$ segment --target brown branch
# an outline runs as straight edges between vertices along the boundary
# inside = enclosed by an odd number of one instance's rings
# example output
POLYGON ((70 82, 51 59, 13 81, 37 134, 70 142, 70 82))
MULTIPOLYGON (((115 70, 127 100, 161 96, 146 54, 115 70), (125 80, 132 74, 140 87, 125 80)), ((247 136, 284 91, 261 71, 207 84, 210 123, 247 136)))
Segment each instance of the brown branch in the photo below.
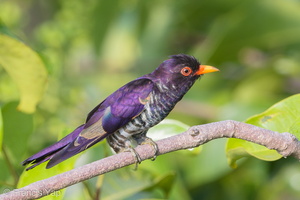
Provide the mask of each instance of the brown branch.
MULTIPOLYGON (((275 132, 240 122, 229 120, 191 127, 189 130, 181 134, 157 141, 157 143, 159 150, 159 155, 183 149, 194 148, 211 140, 219 138, 239 138, 263 145, 270 149, 276 149, 283 157, 293 156, 300 160, 300 143, 295 136, 289 133, 281 133, 275 132)), ((94 162, 72 170, 52 177, 44 180, 38 181, 19 189, 16 189, 7 193, 0 195, 0 199, 10 200, 17 199, 33 199, 48 195, 53 192, 102 174, 130 165, 135 163, 135 159, 130 152, 123 152, 94 162)), ((136 148, 137 153, 139 154, 142 160, 148 159, 153 157, 154 151, 150 145, 141 145, 136 148)))

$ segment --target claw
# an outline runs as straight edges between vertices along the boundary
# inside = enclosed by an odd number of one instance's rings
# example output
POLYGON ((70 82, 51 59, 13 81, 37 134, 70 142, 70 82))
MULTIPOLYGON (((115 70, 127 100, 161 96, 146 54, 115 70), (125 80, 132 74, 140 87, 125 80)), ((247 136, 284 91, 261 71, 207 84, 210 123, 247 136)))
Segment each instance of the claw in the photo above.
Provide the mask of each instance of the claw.
POLYGON ((158 150, 158 146, 151 138, 145 137, 143 143, 142 141, 141 145, 145 144, 149 144, 153 147, 154 151, 155 152, 153 158, 152 156, 151 161, 154 161, 156 158, 159 152, 158 150))
POLYGON ((139 164, 143 161, 142 160, 139 155, 134 148, 130 148, 130 150, 133 154, 136 160, 136 163, 139 164))
POLYGON ((126 151, 130 151, 133 155, 135 159, 135 165, 134 170, 136 171, 138 168, 138 164, 141 164, 142 160, 138 153, 136 151, 133 147, 129 147, 126 151))

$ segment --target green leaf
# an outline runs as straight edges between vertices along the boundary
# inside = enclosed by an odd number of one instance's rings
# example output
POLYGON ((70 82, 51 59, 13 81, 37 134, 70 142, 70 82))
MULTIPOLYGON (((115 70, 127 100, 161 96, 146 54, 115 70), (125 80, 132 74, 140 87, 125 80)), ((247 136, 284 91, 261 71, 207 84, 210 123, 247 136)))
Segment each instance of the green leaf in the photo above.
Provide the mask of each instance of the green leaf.
POLYGON ((8 150, 8 152, 14 161, 19 164, 23 155, 27 148, 27 142, 31 133, 32 133, 33 129, 33 119, 32 115, 23 113, 17 110, 17 107, 18 103, 16 102, 12 102, 5 104, 2 109, 3 127, 3 142, 8 150))
MULTIPOLYGON (((81 154, 77 154, 79 155, 74 156, 55 166, 49 169, 46 169, 46 166, 47 162, 41 164, 32 169, 27 171, 24 169, 23 173, 21 175, 18 183, 17 188, 20 188, 30 184, 34 182, 46 179, 56 175, 59 174, 72 170, 76 161, 81 154)), ((63 199, 65 191, 65 189, 61 189, 63 190, 56 191, 52 193, 47 196, 41 198, 41 199, 46 200, 58 200, 63 199)), ((66 130, 62 132, 60 137, 66 135, 66 130)), ((38 192, 42 192, 40 191, 35 191, 38 192)))
POLYGON ((166 174, 155 179, 154 184, 148 188, 145 188, 145 191, 151 191, 155 189, 160 188, 164 193, 167 198, 172 188, 175 181, 176 175, 177 174, 173 172, 169 172, 171 173, 166 174))
MULTIPOLYGON (((148 131, 147 136, 151 137, 154 141, 155 141, 169 137, 185 132, 190 126, 187 125, 177 120, 171 119, 165 119, 157 125, 153 127, 148 131)), ((202 151, 202 146, 199 147, 188 150, 190 151, 185 151, 181 153, 191 153, 197 155, 202 151)))
MULTIPOLYGON (((49 169, 46 169, 46 166, 47 162, 43 163, 28 171, 24 170, 20 177, 17 187, 20 188, 30 184, 34 182, 49 178, 58 174, 60 174, 73 169, 77 158, 83 154, 81 153, 77 155, 76 155, 53 167, 49 169)), ((46 200, 56 200, 63 199, 65 191, 65 189, 63 189, 52 193, 47 196, 40 198, 46 200)), ((64 137, 68 134, 69 134, 72 129, 64 129, 59 135, 58 140, 62 139, 64 137)), ((35 191, 38 192, 40 191, 35 191)))
MULTIPOLYGON (((43 164, 39 165, 33 169, 26 171, 24 170, 20 177, 17 188, 20 188, 30 184, 34 182, 46 179, 56 175, 70 170, 73 169, 74 164, 76 159, 77 157, 75 156, 76 158, 71 158, 50 169, 46 169, 46 163, 41 163, 43 164)), ((61 190, 57 191, 50 194, 49 195, 42 198, 40 199, 49 200, 56 200, 63 199, 65 191, 65 188, 61 190)), ((43 192, 41 191, 34 191, 37 192, 43 192)))
POLYGON ((41 99, 45 89, 47 80, 47 74, 46 69, 41 59, 36 52, 35 52, 23 43, 17 40, 6 35, 0 33, 0 63, 11 77, 16 84, 19 90, 20 94, 20 103, 18 109, 23 112, 30 113, 34 112, 37 104, 41 99))
MULTIPOLYGON (((8 183, 12 182, 12 177, 9 170, 6 161, 5 163, 5 159, 2 153, 2 149, 3 135, 3 122, 1 108, 0 106, 0 170, 1 168, 0 173, 1 181, 3 182, 7 181, 8 183)), ((5 190, 7 187, 6 185, 6 188, 4 188, 5 190)), ((1 189, 3 189, 3 188, 0 188, 1 189)))
POLYGON ((166 173, 162 175, 156 175, 148 171, 140 169, 136 172, 130 168, 124 168, 105 175, 102 189, 103 193, 102 197, 104 200, 131 199, 159 198, 166 198, 171 190, 173 186, 175 179, 175 173, 173 172, 166 173), (160 191, 159 193, 156 191, 160 191))
MULTIPOLYGON (((294 134, 299 140, 300 136, 300 94, 296 94, 277 103, 264 112, 250 118, 245 122, 247 123, 267 129, 279 132, 288 132, 294 134)), ((236 161, 239 159, 250 155, 262 160, 270 161, 279 160, 282 156, 274 150, 270 150, 263 146, 249 142, 244 140, 231 138, 233 139, 228 139, 226 147, 226 152, 229 164, 233 167, 236 167, 236 161)))
POLYGON ((18 37, 11 31, 10 30, 5 24, 1 18, 0 16, 0 33, 4 34, 13 38, 18 39, 18 37))
POLYGON ((158 140, 175 135, 179 134, 186 131, 189 127, 189 126, 179 121, 171 119, 165 119, 157 125, 153 127, 148 131, 147 135, 153 139, 154 140, 158 140))
POLYGON ((2 115, 1 106, 0 108, 0 153, 2 151, 2 147, 3 135, 3 122, 2 115))

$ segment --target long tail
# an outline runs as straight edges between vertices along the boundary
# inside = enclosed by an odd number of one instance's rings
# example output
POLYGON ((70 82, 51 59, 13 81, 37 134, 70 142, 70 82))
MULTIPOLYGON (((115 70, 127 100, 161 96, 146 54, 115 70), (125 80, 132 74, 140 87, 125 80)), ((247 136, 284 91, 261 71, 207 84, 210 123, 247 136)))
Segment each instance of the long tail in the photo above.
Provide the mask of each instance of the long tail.
MULTIPOLYGON (((44 162, 49 160, 53 158, 56 154, 60 153, 63 149, 71 143, 77 138, 84 127, 84 125, 81 125, 72 132, 65 137, 61 139, 61 140, 50 146, 35 154, 22 162, 22 165, 32 164, 34 164, 26 169, 27 170, 29 170, 44 162)), ((48 165, 47 168, 50 168, 48 165)), ((62 161, 64 160, 60 160, 60 162, 62 161)), ((54 166, 53 164, 51 167, 54 166)))

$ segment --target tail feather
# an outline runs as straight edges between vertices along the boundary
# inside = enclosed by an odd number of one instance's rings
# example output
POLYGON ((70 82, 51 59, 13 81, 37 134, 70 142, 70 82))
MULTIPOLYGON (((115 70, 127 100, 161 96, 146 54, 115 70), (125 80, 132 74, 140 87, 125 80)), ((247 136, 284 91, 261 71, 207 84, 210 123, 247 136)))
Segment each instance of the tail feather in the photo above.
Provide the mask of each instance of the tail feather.
POLYGON ((30 157, 22 162, 22 164, 23 166, 29 164, 35 164, 25 169, 28 170, 29 170, 46 161, 50 159, 58 153, 76 139, 85 126, 83 125, 82 125, 77 128, 71 133, 66 136, 56 143, 46 148, 30 157))
POLYGON ((96 138, 94 138, 92 142, 89 140, 77 146, 75 146, 75 142, 73 142, 69 144, 61 150, 56 153, 51 157, 49 162, 47 164, 46 168, 48 169, 71 157, 81 152, 99 142, 105 138, 106 136, 106 134, 103 135, 96 138))
POLYGON ((42 157, 38 160, 35 160, 32 164, 34 165, 29 166, 31 167, 26 168, 26 172, 27 171, 34 168, 35 167, 39 165, 44 162, 48 161, 51 157, 49 156, 47 157, 42 157))

